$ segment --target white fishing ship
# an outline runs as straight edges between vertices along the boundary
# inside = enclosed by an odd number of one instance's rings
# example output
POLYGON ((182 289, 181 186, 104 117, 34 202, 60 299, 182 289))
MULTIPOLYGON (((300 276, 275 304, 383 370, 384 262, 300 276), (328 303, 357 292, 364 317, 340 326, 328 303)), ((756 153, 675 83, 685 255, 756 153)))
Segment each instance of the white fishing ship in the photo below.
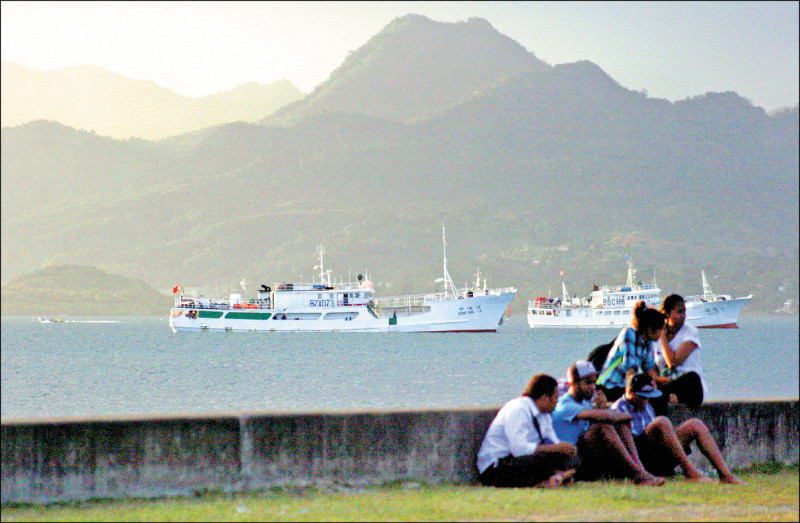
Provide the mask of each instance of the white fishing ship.
POLYGON ((255 299, 243 301, 240 294, 231 294, 229 299, 213 299, 184 296, 180 291, 170 315, 170 327, 175 331, 259 332, 495 332, 516 291, 513 287, 489 289, 478 275, 473 286, 457 290, 447 270, 445 231, 443 226, 443 292, 380 298, 375 296, 372 281, 359 274, 356 281, 337 281, 331 279, 331 271, 324 269, 324 247, 318 246, 320 283, 275 283, 273 287, 262 285, 255 299))
POLYGON ((570 297, 563 281, 562 284, 562 296, 558 298, 539 297, 528 302, 527 319, 530 328, 548 327, 565 328, 620 328, 631 323, 633 306, 639 301, 644 301, 648 306, 655 307, 659 305, 661 300, 660 291, 654 279, 653 284, 646 284, 636 279, 636 270, 626 254, 627 274, 626 285, 609 286, 605 285, 601 287, 594 285, 588 298, 570 297))
POLYGON ((793 299, 787 299, 782 306, 774 311, 774 313, 779 314, 797 314, 797 300, 793 299))
POLYGON ((697 295, 684 297, 686 308, 686 322, 700 328, 737 328, 738 317, 745 305, 752 299, 752 295, 736 298, 730 295, 714 294, 703 271, 701 270, 703 289, 703 295, 697 295))

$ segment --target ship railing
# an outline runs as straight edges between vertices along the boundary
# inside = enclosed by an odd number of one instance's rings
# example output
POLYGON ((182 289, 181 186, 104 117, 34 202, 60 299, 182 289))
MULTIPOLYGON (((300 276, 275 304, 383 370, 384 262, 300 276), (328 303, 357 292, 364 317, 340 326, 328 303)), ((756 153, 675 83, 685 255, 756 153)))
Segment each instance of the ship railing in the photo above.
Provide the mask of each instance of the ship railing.
MULTIPOLYGON (((517 288, 513 287, 506 287, 504 288, 497 288, 487 289, 486 294, 489 295, 499 295, 509 293, 515 294, 517 292, 517 288)), ((475 295, 480 295, 479 293, 475 295)))
MULTIPOLYGON (((455 298, 462 298, 466 297, 469 289, 465 288, 460 291, 458 295, 454 297, 452 293, 443 292, 391 297, 376 298, 374 301, 379 308, 400 308, 426 305, 435 302, 451 300, 455 298)), ((483 290, 473 290, 473 296, 493 295, 498 296, 505 293, 516 293, 517 289, 513 287, 488 289, 484 292, 483 290)))
POLYGON ((229 301, 221 299, 215 300, 214 299, 201 302, 195 298, 175 298, 175 308, 190 309, 217 310, 227 310, 232 308, 239 309, 272 309, 271 304, 267 299, 260 303, 243 302, 232 307, 229 301))
POLYGON ((604 285, 600 286, 598 290, 605 293, 616 292, 622 292, 630 290, 660 290, 655 285, 649 284, 635 284, 630 287, 626 284, 624 285, 604 285))
POLYGON ((685 296, 684 298, 684 302, 704 302, 708 301, 704 295, 692 295, 690 296, 685 296))
POLYGON ((593 306, 583 303, 577 300, 570 302, 536 302, 536 300, 529 300, 528 304, 529 308, 544 309, 567 309, 590 308, 593 306))
POLYGON ((402 308, 407 307, 420 306, 433 301, 440 301, 444 300, 445 293, 436 293, 442 297, 440 299, 432 298, 432 295, 428 294, 412 295, 393 297, 376 298, 374 301, 376 306, 381 309, 392 308, 402 308))
POLYGON ((298 291, 302 290, 307 291, 315 291, 336 290, 343 291, 366 290, 370 290, 372 289, 365 288, 363 284, 359 282, 350 281, 344 282, 342 281, 338 282, 334 281, 330 285, 326 284, 312 283, 282 282, 276 282, 274 290, 281 291, 298 291))

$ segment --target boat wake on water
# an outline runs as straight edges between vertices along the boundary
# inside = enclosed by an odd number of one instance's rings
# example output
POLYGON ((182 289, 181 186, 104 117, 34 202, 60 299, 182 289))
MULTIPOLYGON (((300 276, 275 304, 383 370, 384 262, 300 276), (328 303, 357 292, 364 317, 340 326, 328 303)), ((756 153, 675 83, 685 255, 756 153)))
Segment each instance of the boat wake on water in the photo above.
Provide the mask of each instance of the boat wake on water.
POLYGON ((122 323, 121 321, 113 320, 66 320, 63 322, 68 323, 122 323))
POLYGON ((47 318, 37 317, 39 322, 44 324, 57 323, 124 323, 117 320, 65 320, 59 317, 57 318, 47 318))

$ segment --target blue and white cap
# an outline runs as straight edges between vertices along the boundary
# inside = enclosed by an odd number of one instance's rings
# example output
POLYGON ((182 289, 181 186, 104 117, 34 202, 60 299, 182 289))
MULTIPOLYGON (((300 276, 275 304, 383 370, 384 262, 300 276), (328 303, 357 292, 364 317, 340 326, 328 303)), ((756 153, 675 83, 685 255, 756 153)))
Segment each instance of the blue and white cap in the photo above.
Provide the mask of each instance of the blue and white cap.
POLYGON ((648 398, 653 398, 661 396, 662 392, 657 388, 651 376, 645 373, 639 373, 628 376, 626 383, 626 387, 636 394, 648 398))

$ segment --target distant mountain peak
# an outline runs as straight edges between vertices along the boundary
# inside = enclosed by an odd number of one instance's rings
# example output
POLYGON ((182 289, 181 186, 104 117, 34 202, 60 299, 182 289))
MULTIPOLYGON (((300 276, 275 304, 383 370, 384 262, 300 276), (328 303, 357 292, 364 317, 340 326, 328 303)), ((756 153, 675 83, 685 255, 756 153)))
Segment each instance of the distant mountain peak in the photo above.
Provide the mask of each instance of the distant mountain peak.
POLYGON ((487 20, 476 18, 454 23, 434 21, 422 15, 410 14, 395 19, 358 49, 350 54, 336 70, 306 98, 282 109, 266 119, 264 123, 288 123, 316 114, 327 112, 357 113, 404 122, 412 121, 435 114, 464 101, 477 91, 481 90, 506 77, 524 72, 547 70, 550 66, 537 58, 517 42, 495 30, 487 20))
MULTIPOLYGON (((423 15, 410 13, 393 19, 380 33, 387 33, 416 27, 423 28, 430 28, 434 27, 438 24, 448 24, 447 22, 441 22, 433 20, 423 15)), ((460 21, 449 24, 454 26, 462 26, 466 25, 472 28, 478 27, 484 29, 495 30, 488 20, 478 17, 471 17, 464 21, 460 21)))
POLYGON ((391 32, 400 30, 404 30, 413 25, 429 25, 437 23, 423 15, 410 13, 402 16, 397 17, 387 24, 381 32, 391 32))

